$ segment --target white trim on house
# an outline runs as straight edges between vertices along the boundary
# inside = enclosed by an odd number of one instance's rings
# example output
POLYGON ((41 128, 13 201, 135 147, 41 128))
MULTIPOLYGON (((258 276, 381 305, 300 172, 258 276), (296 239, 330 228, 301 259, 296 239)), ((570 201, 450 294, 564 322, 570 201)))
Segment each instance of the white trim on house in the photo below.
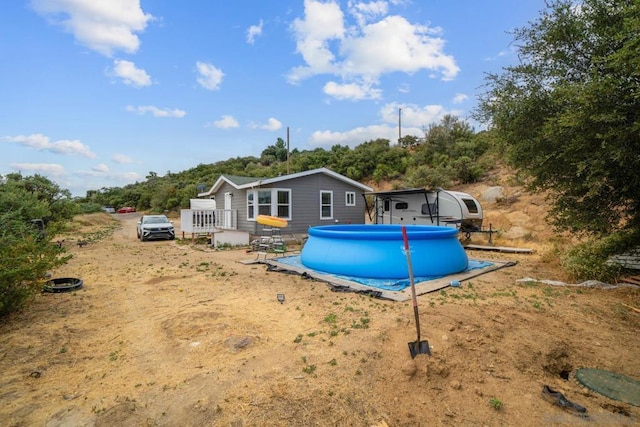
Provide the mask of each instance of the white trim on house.
POLYGON ((322 220, 326 220, 333 219, 333 208, 334 204, 333 191, 331 190, 320 190, 320 202, 319 204, 320 212, 319 212, 321 221, 322 220), (327 204, 323 203, 323 195, 328 193, 331 199, 329 204, 327 204), (329 216, 323 215, 323 211, 326 206, 328 206, 330 210, 330 212, 329 216))
POLYGON ((345 194, 345 206, 356 206, 356 192, 352 191, 346 191, 345 194))
POLYGON ((291 220, 292 204, 292 190, 288 188, 254 188, 246 191, 246 205, 247 221, 255 221, 258 215, 276 216, 287 220, 291 220), (270 194, 270 199, 268 204, 265 203, 261 204, 259 195, 261 192, 270 194), (278 195, 281 193, 287 193, 287 203, 279 203, 278 195), (281 208, 285 208, 288 214, 284 215, 281 208), (268 213, 264 208, 268 206, 268 213))
POLYGON ((367 186, 324 167, 311 170, 272 178, 260 179, 245 184, 239 185, 230 180, 223 175, 222 174, 208 191, 203 193, 199 193, 197 197, 205 197, 216 193, 219 188, 225 182, 237 189, 251 189, 284 181, 296 179, 302 177, 321 173, 327 175, 367 192, 373 191, 373 189, 367 186))

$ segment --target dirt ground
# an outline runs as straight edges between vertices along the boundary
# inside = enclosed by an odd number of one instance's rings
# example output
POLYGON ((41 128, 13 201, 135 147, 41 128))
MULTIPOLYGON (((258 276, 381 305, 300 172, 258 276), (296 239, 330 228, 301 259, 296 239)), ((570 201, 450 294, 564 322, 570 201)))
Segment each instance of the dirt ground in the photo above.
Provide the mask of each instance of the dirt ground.
MULTIPOLYGON (((522 278, 565 280, 551 249, 556 243, 541 224, 541 202, 519 201, 516 193, 505 207, 490 203, 486 218, 499 230, 525 229, 519 241, 506 239, 507 232, 494 237, 496 244, 535 248, 533 255, 469 251, 470 258, 512 260, 518 264, 418 298, 422 337, 430 343, 432 355, 411 358, 407 344, 417 338, 411 302, 393 302, 353 293, 333 292, 324 284, 298 275, 267 271, 265 264, 241 264, 256 257, 244 249, 216 251, 203 244, 175 241, 141 242, 134 237, 137 214, 114 215, 100 214, 86 218, 78 235, 69 235, 64 243, 74 258, 52 276, 82 278, 85 287, 73 293, 43 293, 23 312, 3 320, 0 330, 0 426, 15 426, 381 426, 639 425, 640 408, 604 397, 581 386, 572 375, 580 367, 602 368, 640 379, 640 314, 629 307, 640 307, 640 288, 597 289, 516 282, 522 278), (542 399, 543 384, 562 392, 568 399, 588 408, 589 418, 582 419, 542 399), (81 248, 75 243, 92 231, 95 238, 81 248), (277 293, 285 294, 284 304, 277 301, 277 293)), ((473 236, 477 243, 486 243, 487 235, 473 236)))

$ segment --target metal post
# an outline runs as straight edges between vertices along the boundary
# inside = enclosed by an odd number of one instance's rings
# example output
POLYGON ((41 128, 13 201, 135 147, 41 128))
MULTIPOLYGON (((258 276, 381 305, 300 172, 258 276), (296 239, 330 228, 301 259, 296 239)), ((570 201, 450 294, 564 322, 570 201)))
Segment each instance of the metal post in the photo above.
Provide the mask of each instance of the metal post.
POLYGON ((398 129, 399 133, 398 144, 400 144, 402 136, 401 131, 401 114, 402 108, 399 108, 398 111, 398 129))

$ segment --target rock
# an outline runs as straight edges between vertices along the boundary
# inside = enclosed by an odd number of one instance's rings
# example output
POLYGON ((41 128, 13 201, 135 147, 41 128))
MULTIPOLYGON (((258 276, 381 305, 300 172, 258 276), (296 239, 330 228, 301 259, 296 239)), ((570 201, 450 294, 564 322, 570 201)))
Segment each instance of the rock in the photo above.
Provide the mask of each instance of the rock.
POLYGON ((516 239, 525 237, 530 232, 528 231, 522 227, 518 226, 512 226, 504 235, 504 237, 508 239, 516 239))
POLYGON ((504 196, 504 191, 503 187, 499 186, 490 187, 483 191, 480 197, 481 201, 495 203, 496 201, 504 196))
POLYGON ((462 389, 462 385, 459 381, 455 380, 454 380, 450 382, 451 389, 452 388, 458 390, 462 389))

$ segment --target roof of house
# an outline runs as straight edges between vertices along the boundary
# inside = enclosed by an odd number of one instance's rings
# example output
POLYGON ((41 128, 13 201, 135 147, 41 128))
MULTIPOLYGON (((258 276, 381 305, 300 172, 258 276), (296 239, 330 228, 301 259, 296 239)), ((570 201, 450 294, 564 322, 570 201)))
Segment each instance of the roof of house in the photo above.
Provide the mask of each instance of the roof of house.
POLYGON ((330 176, 362 190, 363 191, 373 191, 373 189, 367 186, 338 173, 326 168, 319 168, 311 170, 270 178, 243 177, 231 175, 221 175, 209 190, 206 192, 198 194, 198 197, 209 196, 217 192, 218 190, 225 182, 237 189, 245 189, 258 188, 267 185, 299 178, 320 173, 330 176))

